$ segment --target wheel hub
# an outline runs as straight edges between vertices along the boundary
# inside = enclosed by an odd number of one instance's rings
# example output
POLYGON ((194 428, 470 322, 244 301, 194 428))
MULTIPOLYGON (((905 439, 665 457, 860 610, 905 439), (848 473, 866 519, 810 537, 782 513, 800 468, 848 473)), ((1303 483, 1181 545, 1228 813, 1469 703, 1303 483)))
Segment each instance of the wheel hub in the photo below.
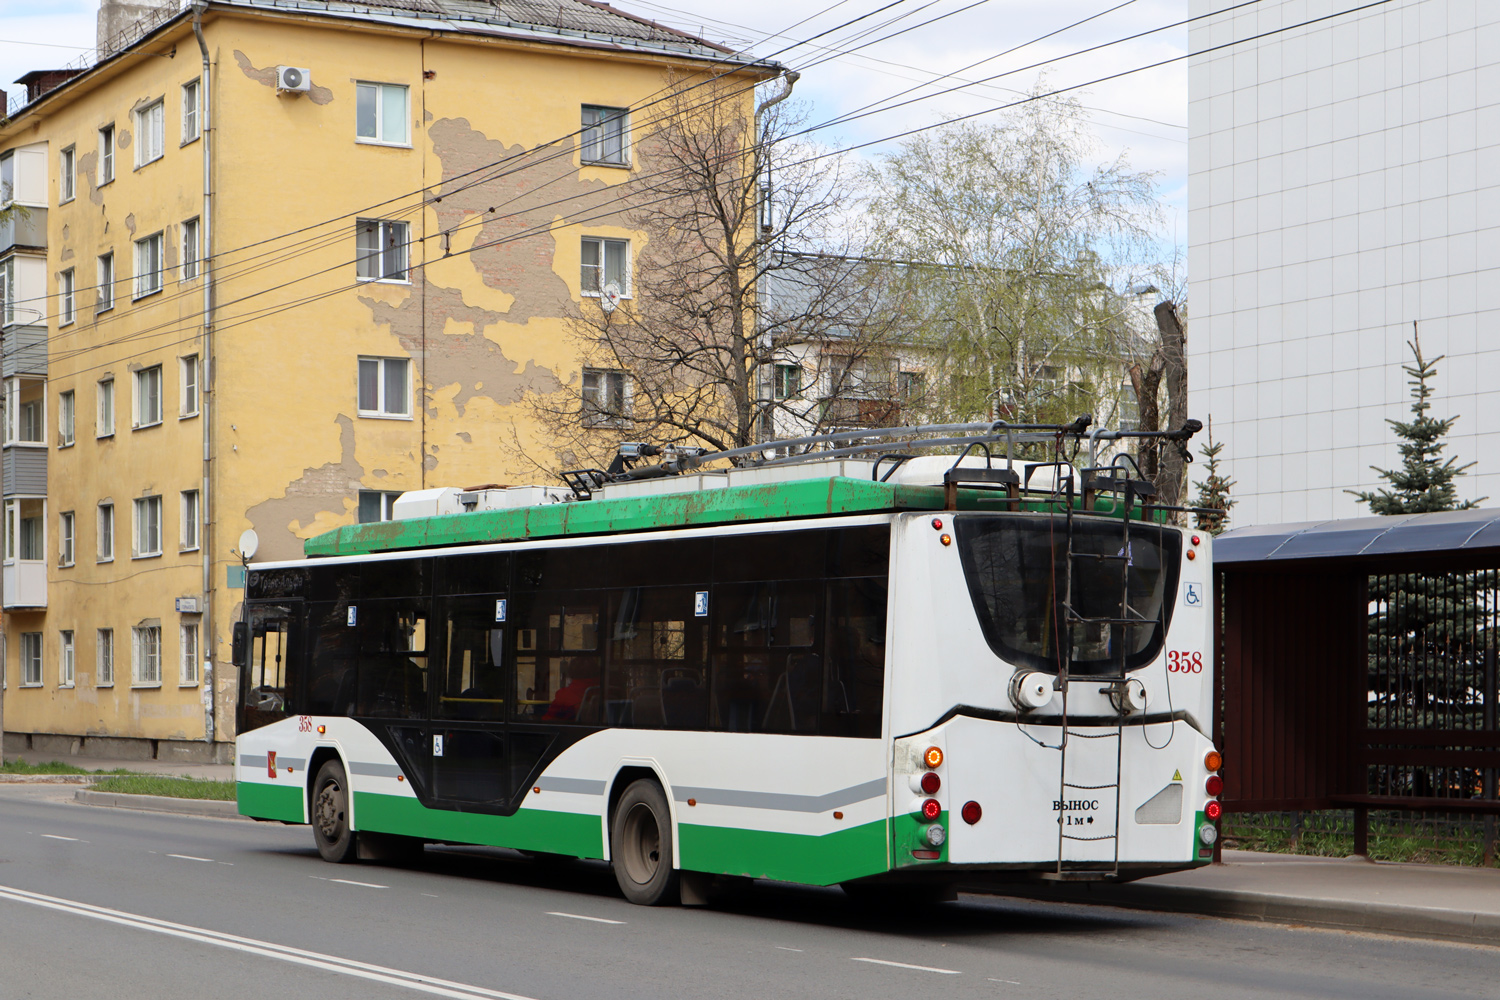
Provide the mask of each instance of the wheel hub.
POLYGON ((336 783, 331 782, 324 785, 317 795, 315 806, 315 820, 319 834, 327 841, 334 841, 338 839, 345 815, 342 790, 336 783))
POLYGON ((661 836, 657 820, 652 810, 645 803, 636 803, 627 815, 624 830, 625 836, 624 863, 626 871, 632 881, 644 885, 651 882, 656 875, 661 861, 661 836))

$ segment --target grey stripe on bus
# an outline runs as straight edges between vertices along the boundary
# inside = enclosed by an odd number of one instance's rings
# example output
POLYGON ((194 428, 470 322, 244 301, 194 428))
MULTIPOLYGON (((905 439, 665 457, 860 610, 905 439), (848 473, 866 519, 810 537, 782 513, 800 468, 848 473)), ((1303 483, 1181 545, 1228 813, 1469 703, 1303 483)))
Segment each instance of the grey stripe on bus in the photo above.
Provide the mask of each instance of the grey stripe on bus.
POLYGON ((399 766, 394 764, 388 764, 357 762, 350 762, 350 773, 357 775, 385 777, 391 778, 401 776, 403 772, 399 766))
POLYGON ((264 768, 267 766, 267 755, 261 755, 242 754, 239 759, 240 764, 245 767, 264 768))
POLYGON ((739 790, 674 786, 674 798, 680 802, 692 798, 701 804, 811 813, 827 811, 884 795, 886 791, 886 780, 882 778, 821 795, 803 795, 784 793, 745 791, 739 790))
MULTIPOLYGON (((268 766, 268 760, 266 755, 258 755, 242 754, 239 759, 240 764, 245 767, 264 768, 268 766)), ((301 770, 305 768, 306 759, 279 755, 277 762, 278 769, 282 767, 289 767, 301 770)))
POLYGON ((549 791, 591 795, 604 795, 607 786, 605 781, 600 780, 560 777, 540 777, 535 786, 543 791, 549 791))

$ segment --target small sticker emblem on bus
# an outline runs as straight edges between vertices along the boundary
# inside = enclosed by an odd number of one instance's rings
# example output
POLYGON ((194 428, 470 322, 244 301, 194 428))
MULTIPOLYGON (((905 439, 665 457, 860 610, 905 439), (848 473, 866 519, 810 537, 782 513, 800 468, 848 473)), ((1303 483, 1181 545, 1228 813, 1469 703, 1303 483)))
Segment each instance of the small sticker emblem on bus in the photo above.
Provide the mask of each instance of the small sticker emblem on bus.
POLYGON ((1201 607, 1203 603, 1203 592, 1201 583, 1189 582, 1185 584, 1183 599, 1184 605, 1190 607, 1201 607))
POLYGON ((434 734, 433 739, 433 757, 443 757, 443 747, 444 737, 440 734, 434 734))
POLYGON ((507 600, 503 599, 497 599, 495 605, 495 622, 505 622, 507 611, 507 600))
POLYGON ((347 626, 353 627, 357 625, 357 606, 350 605, 347 610, 347 626))
POLYGON ((705 617, 708 613, 708 599, 709 595, 707 591, 697 591, 695 595, 694 613, 696 617, 705 617))

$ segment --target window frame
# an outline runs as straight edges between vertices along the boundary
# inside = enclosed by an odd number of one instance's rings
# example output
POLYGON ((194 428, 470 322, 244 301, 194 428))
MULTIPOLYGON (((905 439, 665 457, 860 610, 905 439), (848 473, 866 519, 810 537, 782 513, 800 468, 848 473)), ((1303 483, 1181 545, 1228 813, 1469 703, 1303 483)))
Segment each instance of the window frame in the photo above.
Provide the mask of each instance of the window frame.
POLYGON ((580 165, 630 168, 630 137, 629 108, 584 104, 581 107, 581 123, 579 139, 580 165), (610 137, 604 126, 616 121, 621 123, 616 137, 619 144, 619 159, 611 159, 607 156, 590 156, 591 151, 608 152, 606 145, 610 137), (592 123, 588 119, 590 112, 597 113, 592 123))
POLYGON ((135 127, 135 169, 139 170, 163 158, 165 153, 165 130, 164 97, 160 97, 144 106, 134 111, 132 116, 135 127), (151 139, 155 140, 154 156, 151 143, 151 139))
POLYGON ((199 685, 198 653, 199 641, 199 624, 195 622, 179 622, 179 687, 195 687, 199 685))
POLYGON ((806 370, 801 364, 793 362, 774 362, 772 368, 772 398, 776 400, 798 399, 806 387, 803 381, 806 370), (790 385, 794 378, 795 386, 790 385))
POLYGON ((201 234, 200 217, 196 216, 183 221, 180 245, 180 255, 179 282, 195 281, 202 273, 201 248, 201 234))
POLYGON ((133 499, 132 559, 148 559, 162 556, 162 496, 158 494, 133 499), (154 530, 154 539, 150 535, 154 530), (154 548, 149 547, 154 541, 154 548))
POLYGON ((76 681, 76 659, 75 636, 74 630, 68 629, 59 630, 59 688, 74 688, 76 681))
POLYGON ((200 78, 195 78, 181 85, 181 133, 180 148, 198 140, 201 136, 201 92, 200 78), (190 103, 189 95, 191 95, 191 108, 190 103))
POLYGON ((58 448, 66 448, 74 446, 76 442, 76 391, 71 389, 60 392, 58 398, 58 448))
POLYGON ((201 534, 200 530, 201 514, 200 493, 198 489, 180 491, 179 509, 180 523, 179 550, 183 552, 199 550, 201 545, 201 534))
POLYGON ((116 431, 116 406, 115 379, 111 376, 96 381, 96 439, 113 437, 116 431), (106 416, 108 417, 106 430, 106 416))
POLYGON ((410 254, 410 226, 406 221, 366 218, 357 218, 356 223, 356 280, 363 282, 378 282, 410 285, 411 281, 410 254), (363 246, 365 234, 371 231, 375 234, 374 247, 363 246), (394 269, 389 266, 391 258, 399 253, 399 267, 394 269), (371 261, 375 262, 374 273, 362 273, 371 261), (387 233, 400 234, 400 240, 391 241, 387 233))
POLYGON ((376 419, 413 420, 412 368, 411 359, 377 356, 360 355, 357 359, 356 406, 359 417, 376 419), (386 391, 388 383, 387 367, 392 362, 401 364, 405 367, 404 412, 391 411, 387 407, 386 391), (364 395, 361 391, 366 362, 377 362, 375 385, 377 409, 367 409, 363 407, 364 395))
POLYGON ((621 263, 621 300, 632 298, 631 264, 632 260, 631 240, 599 236, 582 236, 580 240, 580 293, 582 297, 591 298, 602 297, 604 288, 610 283, 609 272, 609 251, 612 246, 623 246, 623 259, 621 263), (600 262, 592 265, 585 263, 583 246, 591 244, 597 246, 600 262), (594 268, 594 288, 590 289, 588 280, 584 275, 587 268, 594 268))
POLYGON ((97 276, 95 314, 111 311, 115 306, 115 290, 116 276, 114 252, 110 251, 97 256, 97 276))
POLYGON ((70 144, 59 151, 59 205, 68 203, 76 199, 76 144, 70 144))
POLYGON ((161 688, 161 625, 139 625, 131 627, 132 641, 131 688, 161 688), (154 667, 154 677, 146 677, 144 668, 149 665, 154 667))
POLYGON ((159 231, 134 241, 135 251, 133 257, 134 268, 133 279, 132 302, 162 292, 164 284, 164 231, 159 231), (154 247, 155 261, 154 267, 149 267, 150 261, 143 262, 143 258, 152 252, 154 247))
POLYGON ((201 406, 199 386, 199 355, 193 354, 179 357, 179 419, 188 419, 199 415, 201 406))
POLYGON ((67 511, 59 513, 59 568, 67 568, 76 565, 76 515, 74 511, 67 511))
POLYGON ((584 427, 620 427, 626 425, 632 400, 631 380, 627 371, 586 367, 581 370, 580 389, 581 404, 580 421, 584 427), (587 382, 590 377, 618 378, 620 382, 619 394, 620 410, 616 412, 601 408, 597 397, 601 389, 608 391, 607 385, 595 387, 592 400, 587 382))
POLYGON ((357 524, 376 523, 393 520, 393 506, 396 499, 402 494, 398 491, 394 492, 388 491, 359 489, 356 496, 356 512, 357 524), (379 517, 370 522, 364 518, 364 501, 366 497, 378 497, 379 517))
POLYGON ((356 79, 355 113, 356 117, 356 142, 360 144, 375 145, 399 148, 411 148, 411 88, 407 85, 356 79), (386 137, 384 109, 386 103, 384 95, 387 89, 398 89, 403 93, 402 137, 399 141, 386 137), (373 88, 375 104, 375 134, 371 136, 360 135, 359 107, 362 88, 373 88))
POLYGON ((35 688, 43 686, 44 678, 42 632, 20 632, 19 655, 21 663, 21 688, 35 688))
POLYGON ((113 562, 115 558, 115 504, 111 501, 101 501, 96 506, 96 563, 106 563, 113 562))
POLYGON ((163 376, 161 363, 137 369, 133 373, 132 430, 140 430, 160 425, 163 421, 163 376), (150 376, 154 373, 155 378, 154 411, 148 414, 142 406, 150 401, 150 397, 143 390, 143 383, 150 381, 150 376))
POLYGON ((75 269, 71 267, 58 271, 59 327, 70 325, 76 322, 76 303, 75 299, 76 279, 75 269))
POLYGON ((97 129, 99 144, 99 158, 97 186, 101 187, 114 181, 116 175, 115 160, 116 149, 115 134, 115 123, 111 122, 97 129))
POLYGON ((115 683, 114 676, 114 665, 113 628, 96 628, 95 687, 113 687, 115 683))

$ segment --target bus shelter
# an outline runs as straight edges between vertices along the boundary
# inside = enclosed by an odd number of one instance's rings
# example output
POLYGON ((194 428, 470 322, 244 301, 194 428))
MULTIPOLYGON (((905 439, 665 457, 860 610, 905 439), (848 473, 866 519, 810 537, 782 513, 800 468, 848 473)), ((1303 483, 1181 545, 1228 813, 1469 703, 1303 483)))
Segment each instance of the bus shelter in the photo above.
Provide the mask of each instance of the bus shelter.
POLYGON ((1371 809, 1481 816, 1486 864, 1494 858, 1500 740, 1497 724, 1497 649, 1500 645, 1500 511, 1474 510, 1248 527, 1226 532, 1215 541, 1219 707, 1215 736, 1224 753, 1225 810, 1241 813, 1350 809, 1356 854, 1368 854, 1371 809))

